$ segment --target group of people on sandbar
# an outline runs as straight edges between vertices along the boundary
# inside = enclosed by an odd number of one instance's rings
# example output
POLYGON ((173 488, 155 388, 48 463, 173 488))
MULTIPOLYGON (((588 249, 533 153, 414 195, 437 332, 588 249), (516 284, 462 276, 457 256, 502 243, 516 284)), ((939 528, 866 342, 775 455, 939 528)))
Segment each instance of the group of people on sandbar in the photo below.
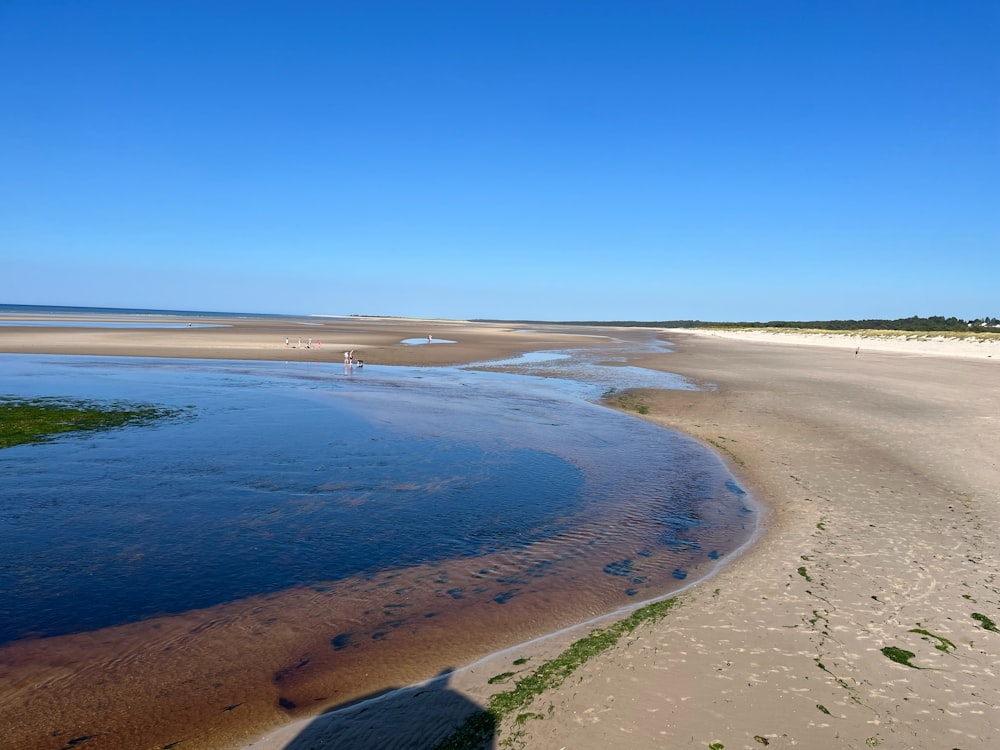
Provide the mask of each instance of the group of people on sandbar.
POLYGON ((344 351, 344 361, 345 373, 353 366, 364 367, 364 361, 355 358, 354 350, 344 351))
MULTIPOLYGON (((312 348, 313 342, 311 336, 307 341, 306 348, 312 348)), ((300 348, 303 346, 301 337, 299 337, 297 347, 293 346, 290 348, 300 348)), ((290 345, 290 340, 287 336, 285 339, 285 345, 287 349, 290 345)), ((321 348, 321 341, 317 340, 316 343, 316 348, 321 348)))

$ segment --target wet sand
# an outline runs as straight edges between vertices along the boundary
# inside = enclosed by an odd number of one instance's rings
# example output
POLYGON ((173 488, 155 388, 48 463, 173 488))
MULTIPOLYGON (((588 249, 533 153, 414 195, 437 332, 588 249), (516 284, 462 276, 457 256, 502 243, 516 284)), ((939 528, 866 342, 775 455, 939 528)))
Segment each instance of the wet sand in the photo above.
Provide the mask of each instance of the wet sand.
POLYGON ((530 709, 548 718, 500 727, 503 734, 534 750, 686 747, 769 748, 990 748, 1000 746, 1000 634, 986 627, 1000 620, 1000 369, 993 345, 973 346, 961 356, 947 343, 891 344, 893 351, 822 344, 773 334, 723 337, 672 333, 677 353, 637 364, 666 368, 718 386, 718 392, 648 392, 641 395, 653 421, 686 431, 718 449, 771 509, 768 532, 742 559, 680 597, 681 605, 659 624, 645 629, 577 672, 561 689, 543 696, 530 709), (910 651, 909 666, 888 657, 905 657, 910 651))
MULTIPOLYGON (((996 527, 1000 517, 1000 369, 983 347, 957 357, 916 350, 854 352, 837 346, 788 344, 676 332, 676 353, 642 357, 631 364, 685 374, 718 390, 636 392, 651 421, 683 430, 718 450, 769 509, 767 534, 739 560, 680 596, 681 605, 661 623, 641 629, 611 651, 589 662, 559 689, 545 694, 528 711, 547 718, 500 726, 500 737, 527 748, 765 747, 987 748, 998 744, 1000 634, 983 627, 1000 619, 996 527), (884 647, 912 652, 911 667, 886 658, 884 647)), ((528 670, 589 629, 587 625, 513 648, 430 683, 320 719, 299 721, 261 739, 239 732, 239 705, 222 704, 218 714, 233 721, 232 731, 219 732, 217 744, 258 748, 426 747, 444 728, 509 684, 490 685, 491 676, 528 670)), ((554 332, 524 333, 512 325, 376 320, 364 335, 351 329, 322 331, 323 355, 336 362, 351 347, 367 362, 438 364, 477 361, 524 351, 602 342, 554 332), (429 333, 461 343, 406 348, 397 342, 429 333)), ((284 345, 287 322, 222 329, 147 330, 0 329, 0 351, 272 359, 290 359, 284 345)), ((255 622, 226 621, 223 613, 202 631, 220 630, 229 648, 253 648, 253 636, 268 624, 266 605, 255 622)), ((276 699, 283 679, 311 667, 303 652, 276 656, 290 671, 273 675, 276 699)), ((135 680, 148 655, 123 648, 119 680, 135 680)), ((50 685, 73 679, 72 662, 54 670, 48 684, 31 686, 42 701, 50 685)), ((111 713, 129 708, 104 702, 98 694, 93 710, 111 713)), ((176 622, 178 642, 195 637, 191 624, 176 622)), ((150 704, 168 711, 170 695, 150 695, 150 704)), ((68 734, 45 746, 62 748, 75 738, 68 734)), ((319 356, 319 349, 296 350, 291 356, 319 356)), ((31 659, 46 659, 44 639, 31 659)))
MULTIPOLYGON (((354 350, 356 358, 373 365, 447 366, 510 357, 522 352, 581 345, 580 330, 563 326, 527 326, 516 324, 364 317, 336 318, 313 317, 278 319, 265 318, 133 316, 101 317, 101 322, 140 322, 180 324, 180 328, 140 328, 84 327, 49 325, 0 325, 0 351, 10 353, 76 354, 279 361, 342 362, 344 352, 354 350), (432 343, 406 344, 402 341, 426 341, 431 335, 432 343)), ((21 320, 54 322, 52 317, 24 316, 21 320)), ((80 317, 65 316, 66 321, 79 321, 80 317)), ((5 315, 1 320, 14 322, 14 317, 5 315)))

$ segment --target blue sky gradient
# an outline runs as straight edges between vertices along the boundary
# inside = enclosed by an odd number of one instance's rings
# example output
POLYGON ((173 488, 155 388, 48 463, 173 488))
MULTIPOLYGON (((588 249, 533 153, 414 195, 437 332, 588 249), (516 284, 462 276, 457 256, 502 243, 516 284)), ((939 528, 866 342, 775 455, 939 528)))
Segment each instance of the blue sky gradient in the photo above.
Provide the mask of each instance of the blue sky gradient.
POLYGON ((663 2, 412 2, 102 1, 0 0, 0 302, 311 314, 377 314, 420 317, 574 320, 791 320, 1000 315, 1000 3, 983 1, 663 2))

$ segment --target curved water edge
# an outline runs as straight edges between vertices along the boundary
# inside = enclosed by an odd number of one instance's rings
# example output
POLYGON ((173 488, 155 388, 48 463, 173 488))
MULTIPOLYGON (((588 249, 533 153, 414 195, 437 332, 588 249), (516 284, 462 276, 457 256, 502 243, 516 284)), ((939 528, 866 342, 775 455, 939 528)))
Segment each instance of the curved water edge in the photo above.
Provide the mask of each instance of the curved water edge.
MULTIPOLYGON (((163 404, 194 407, 198 418, 145 431, 127 431, 6 454, 20 471, 4 474, 5 485, 26 474, 42 478, 24 486, 25 495, 38 498, 53 463, 74 472, 74 494, 93 483, 96 494, 78 500, 71 527, 113 525, 116 538, 136 524, 157 543, 146 549, 134 538, 115 548, 111 563, 150 590, 150 607, 162 607, 178 590, 212 588, 184 570, 232 571, 237 589, 219 590, 194 608, 261 593, 276 597, 290 585, 306 586, 310 606, 343 597, 368 597, 392 616, 363 618, 360 603, 354 625, 312 634, 334 647, 326 659, 314 658, 308 670, 350 658, 393 662, 399 682, 429 666, 408 656, 390 659, 384 650, 425 616, 454 629, 466 621, 441 606, 485 607, 496 624, 466 623, 470 642, 454 653, 459 664, 476 660, 475 645, 526 643, 622 615, 647 602, 669 596, 704 578, 745 547, 757 532, 757 510, 716 456, 691 439, 592 403, 610 388, 657 387, 661 373, 588 362, 582 354, 559 358, 563 375, 534 369, 541 355, 504 363, 438 369, 372 367, 345 375, 338 365, 71 357, 0 357, 0 379, 20 373, 25 396, 73 386, 83 398, 121 398, 123 391, 163 404), (200 546, 234 552, 221 558, 199 558, 186 549, 199 539, 198 524, 170 527, 178 543, 149 527, 148 508, 189 521, 200 497, 212 492, 211 510, 239 533, 201 538, 200 546), (471 497, 480 498, 462 532, 435 542, 432 529, 468 506, 471 497), (127 486, 146 501, 102 508, 99 500, 127 486), (374 551, 355 545, 343 529, 359 519, 370 525, 353 537, 381 540, 374 551), (423 546, 419 558, 394 558, 414 537, 423 546), (146 457, 143 477, 124 476, 138 453, 146 457), (383 478, 390 465, 404 470, 405 486, 383 478), (269 425, 266 431, 243 435, 247 423, 269 425), (511 636, 500 642, 487 636, 498 626, 511 636), (549 620, 552 608, 565 610, 565 619, 549 620), (164 482, 151 455, 173 479, 164 482), (664 506, 665 492, 680 505, 664 506)), ((57 489, 44 497, 57 511, 32 510, 45 534, 63 534, 57 547, 78 563, 81 543, 51 520, 68 509, 57 489)), ((281 671, 285 705, 303 705, 295 669, 281 671)), ((33 600, 66 601, 67 589, 45 591, 46 581, 34 581, 33 600)), ((40 578, 59 579, 57 554, 47 557, 40 578)), ((88 603, 94 627, 120 626, 88 603)), ((121 621, 142 625, 153 613, 147 608, 121 621)), ((192 603, 180 600, 166 611, 187 612, 192 603)), ((136 588, 127 576, 120 581, 122 593, 136 588)))
POLYGON ((338 378, 338 368, 260 363, 58 357, 31 359, 18 354, 4 371, 25 396, 64 394, 93 399, 141 398, 186 411, 192 417, 159 426, 10 449, 0 459, 0 473, 9 496, 0 588, 21 593, 0 623, 0 643, 31 635, 51 636, 123 624, 163 613, 183 612, 249 596, 406 566, 513 551, 522 559, 504 563, 508 570, 569 564, 618 539, 633 538, 621 555, 604 563, 610 590, 622 585, 629 597, 640 596, 662 572, 649 574, 657 549, 670 550, 678 565, 670 575, 683 581, 705 542, 726 552, 725 527, 711 518, 733 515, 731 478, 688 439, 580 399, 600 388, 579 381, 454 369, 382 368, 361 378, 338 378), (266 434, 246 433, 245 424, 269 424, 266 434), (136 457, 142 456, 142 472, 134 472, 136 457))
MULTIPOLYGON (((501 649, 480 657, 469 663, 408 685, 391 689, 324 712, 319 715, 296 720, 241 747, 241 750, 251 750, 262 742, 270 746, 274 740, 281 746, 291 738, 305 737, 310 733, 329 736, 340 731, 337 722, 343 718, 359 716, 382 704, 390 704, 397 699, 410 700, 413 693, 439 684, 443 690, 456 676, 471 675, 478 670, 486 670, 482 675, 470 677, 470 683, 481 686, 485 681, 491 683, 485 674, 514 674, 502 671, 517 665, 533 662, 529 674, 538 674, 549 662, 560 660, 568 646, 645 608, 660 603, 670 604, 672 600, 713 576, 722 566, 734 562, 757 541, 762 531, 759 524, 753 534, 724 561, 720 561, 713 570, 667 594, 643 601, 625 605, 617 609, 501 649)), ((469 716, 463 711, 456 711, 446 717, 444 731, 439 731, 441 741, 462 730, 461 720, 469 716)), ((377 714, 371 714, 366 721, 373 727, 382 721, 377 714)), ((352 732, 364 734, 367 730, 363 727, 352 726, 352 732)), ((650 619, 660 619, 661 614, 650 619)))

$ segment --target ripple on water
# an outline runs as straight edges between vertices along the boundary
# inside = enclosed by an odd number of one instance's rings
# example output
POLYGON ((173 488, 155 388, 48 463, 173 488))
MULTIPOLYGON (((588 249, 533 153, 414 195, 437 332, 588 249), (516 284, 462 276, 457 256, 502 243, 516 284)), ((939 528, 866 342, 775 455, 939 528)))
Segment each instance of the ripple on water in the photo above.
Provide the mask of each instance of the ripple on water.
POLYGON ((181 654, 197 652, 201 678, 233 688, 226 705, 252 700, 282 670, 282 700, 312 706, 316 695, 343 696, 345 681, 361 690, 418 679, 441 658, 469 661, 488 644, 511 643, 669 591, 707 572, 750 537, 755 521, 742 491, 720 462, 689 439, 582 400, 576 392, 535 379, 476 371, 373 368, 362 377, 345 378, 340 367, 43 357, 0 357, 0 393, 140 400, 189 409, 189 419, 4 450, 0 455, 0 477, 8 497, 0 533, 0 590, 12 593, 0 619, 0 640, 101 631, 112 652, 75 671, 77 681, 161 664, 155 654, 171 654, 172 664, 157 681, 183 672, 181 654), (246 667, 238 688, 226 677, 236 662, 246 667), (229 648, 250 634, 254 653, 229 648), (216 664, 200 643, 211 643, 220 663, 216 664), (311 654, 309 663, 296 667, 304 648, 311 654))

